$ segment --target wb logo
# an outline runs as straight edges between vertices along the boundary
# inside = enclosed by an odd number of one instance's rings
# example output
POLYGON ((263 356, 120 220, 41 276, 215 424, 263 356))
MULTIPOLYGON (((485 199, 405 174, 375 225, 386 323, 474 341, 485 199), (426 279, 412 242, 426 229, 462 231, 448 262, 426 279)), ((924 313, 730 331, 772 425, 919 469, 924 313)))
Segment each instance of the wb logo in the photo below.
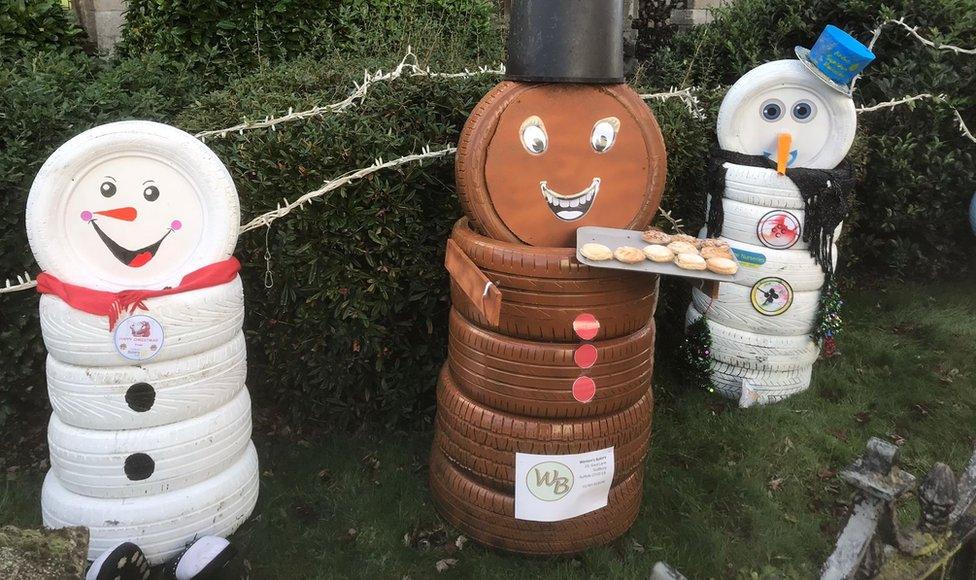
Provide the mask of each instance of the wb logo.
POLYGON ((537 498, 544 501, 556 501, 561 499, 572 489, 574 482, 573 472, 565 465, 557 462, 547 461, 536 465, 529 470, 526 483, 528 490, 537 498))

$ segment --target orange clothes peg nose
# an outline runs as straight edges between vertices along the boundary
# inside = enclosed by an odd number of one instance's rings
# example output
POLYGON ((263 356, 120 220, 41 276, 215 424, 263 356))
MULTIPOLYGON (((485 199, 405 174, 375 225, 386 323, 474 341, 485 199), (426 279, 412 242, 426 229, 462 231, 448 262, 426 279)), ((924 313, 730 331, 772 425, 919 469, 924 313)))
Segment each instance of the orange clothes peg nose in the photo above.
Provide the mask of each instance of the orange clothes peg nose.
POLYGON ((782 175, 785 175, 787 170, 787 166, 791 153, 791 147, 792 139, 790 133, 778 133, 777 156, 777 172, 782 175))
POLYGON ((137 210, 133 207, 123 207, 114 209, 94 212, 95 214, 104 216, 125 221, 134 221, 137 216, 137 210))

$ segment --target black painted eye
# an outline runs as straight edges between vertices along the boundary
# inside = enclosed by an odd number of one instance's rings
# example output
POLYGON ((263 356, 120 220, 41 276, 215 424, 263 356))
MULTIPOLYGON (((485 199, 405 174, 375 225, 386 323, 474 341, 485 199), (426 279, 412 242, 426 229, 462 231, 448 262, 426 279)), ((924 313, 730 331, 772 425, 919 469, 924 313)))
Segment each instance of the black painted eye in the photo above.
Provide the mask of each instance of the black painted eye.
POLYGON ((158 187, 154 186, 149 186, 144 189, 143 195, 145 199, 150 202, 153 202, 157 200, 160 194, 158 187))
POLYGON ((816 107, 811 101, 801 100, 794 105, 791 113, 794 120, 801 123, 806 123, 813 119, 816 115, 816 107))
POLYGON ((101 194, 106 198, 111 197, 115 195, 117 191, 116 185, 110 181, 106 181, 101 184, 100 189, 101 194))

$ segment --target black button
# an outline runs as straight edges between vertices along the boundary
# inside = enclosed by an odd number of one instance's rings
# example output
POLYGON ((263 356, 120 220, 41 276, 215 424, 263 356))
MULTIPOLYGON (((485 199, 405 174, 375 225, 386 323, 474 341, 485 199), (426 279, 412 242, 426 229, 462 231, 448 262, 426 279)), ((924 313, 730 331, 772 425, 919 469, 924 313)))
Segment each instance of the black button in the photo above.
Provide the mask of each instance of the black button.
POLYGON ((124 470, 126 475, 129 480, 135 481, 147 479, 153 474, 155 466, 153 459, 149 455, 142 453, 135 453, 127 457, 125 461, 124 470))
POLYGON ((150 410, 154 405, 156 393, 153 387, 147 383, 136 383, 129 387, 125 395, 125 399, 129 407, 136 412, 145 412, 150 410))

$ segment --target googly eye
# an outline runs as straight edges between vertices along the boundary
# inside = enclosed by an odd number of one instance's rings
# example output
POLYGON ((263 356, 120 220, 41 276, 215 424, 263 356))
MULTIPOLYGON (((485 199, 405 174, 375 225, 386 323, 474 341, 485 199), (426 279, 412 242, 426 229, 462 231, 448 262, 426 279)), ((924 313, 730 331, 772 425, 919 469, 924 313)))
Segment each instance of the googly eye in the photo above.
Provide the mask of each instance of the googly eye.
POLYGON ((114 182, 106 181, 101 184, 100 188, 100 192, 104 197, 108 198, 114 196, 118 190, 114 182))
POLYGON ((548 137, 542 120, 537 116, 532 116, 525 120, 520 129, 520 137, 524 148, 531 154, 536 155, 540 155, 546 151, 548 147, 548 137))
POLYGON ((591 137, 591 144, 594 150, 598 153, 604 153, 611 149, 615 142, 620 126, 620 121, 615 116, 599 120, 594 126, 591 137))
POLYGON ((783 116, 785 108, 784 104, 778 99, 769 99, 762 104, 761 111, 763 119, 769 122, 777 121, 783 116))
POLYGON ((812 120, 817 115, 817 109, 815 104, 810 101, 802 100, 794 104, 791 111, 791 115, 794 120, 800 123, 806 123, 812 120))
POLYGON ((159 198, 160 192, 157 186, 152 185, 145 188, 143 194, 144 197, 147 201, 152 202, 156 201, 159 198))

